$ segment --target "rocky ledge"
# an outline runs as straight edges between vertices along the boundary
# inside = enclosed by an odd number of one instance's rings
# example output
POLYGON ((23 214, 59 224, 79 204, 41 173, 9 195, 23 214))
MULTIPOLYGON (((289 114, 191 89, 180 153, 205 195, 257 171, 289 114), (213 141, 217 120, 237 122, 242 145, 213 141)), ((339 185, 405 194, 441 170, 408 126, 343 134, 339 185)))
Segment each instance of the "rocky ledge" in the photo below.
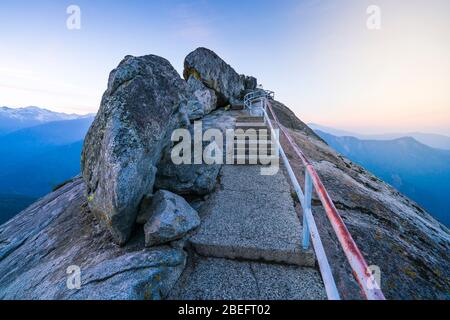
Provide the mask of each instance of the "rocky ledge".
POLYGON ((134 233, 130 241, 123 248, 115 245, 109 232, 105 229, 88 209, 85 193, 86 185, 79 176, 58 190, 37 202, 0 228, 0 299, 159 299, 167 294, 185 268, 186 254, 183 250, 169 246, 162 246, 145 249, 143 230, 134 233), (71 266, 78 266, 81 271, 81 288, 70 290, 67 285, 71 266))

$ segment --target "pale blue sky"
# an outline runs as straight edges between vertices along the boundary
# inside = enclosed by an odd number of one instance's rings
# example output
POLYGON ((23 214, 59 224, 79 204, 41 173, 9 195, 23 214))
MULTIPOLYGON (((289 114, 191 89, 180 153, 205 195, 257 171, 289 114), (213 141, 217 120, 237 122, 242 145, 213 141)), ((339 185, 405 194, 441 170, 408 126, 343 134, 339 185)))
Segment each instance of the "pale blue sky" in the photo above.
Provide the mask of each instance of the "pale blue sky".
POLYGON ((2 0, 0 4, 0 105, 19 107, 34 105, 65 112, 87 113, 96 111, 107 82, 108 74, 125 55, 157 54, 166 57, 181 74, 184 57, 198 46, 205 46, 217 52, 240 73, 255 75, 266 88, 276 91, 277 98, 289 106, 302 120, 364 133, 400 131, 420 131, 450 134, 450 0, 339 0, 222 1, 218 0, 112 1, 100 0, 78 1, 40 1, 2 0), (81 30, 71 31, 66 28, 66 9, 71 3, 81 7, 81 30), (381 30, 375 31, 366 29, 367 7, 373 3, 381 8, 381 30))

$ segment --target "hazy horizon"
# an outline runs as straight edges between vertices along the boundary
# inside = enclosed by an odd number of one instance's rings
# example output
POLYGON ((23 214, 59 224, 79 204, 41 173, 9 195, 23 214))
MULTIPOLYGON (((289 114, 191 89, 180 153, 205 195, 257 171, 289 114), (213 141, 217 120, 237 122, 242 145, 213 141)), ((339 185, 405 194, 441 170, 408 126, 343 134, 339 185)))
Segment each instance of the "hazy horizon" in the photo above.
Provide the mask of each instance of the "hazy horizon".
POLYGON ((83 114, 97 112, 109 73, 125 55, 157 54, 168 59, 181 75, 185 56, 199 46, 208 47, 216 52, 240 73, 255 75, 264 87, 275 91, 277 99, 286 104, 302 121, 363 133, 420 132, 450 135, 450 94, 448 89, 450 81, 450 1, 441 0, 385 1, 346 0, 341 2, 313 0, 305 1, 248 1, 237 4, 226 1, 130 1, 125 4, 102 0, 73 2, 81 8, 81 30, 68 30, 66 26, 68 4, 50 0, 40 1, 5 1, 0 4, 0 32, 2 43, 0 54, 0 105, 10 107, 36 106, 59 112, 83 114), (367 7, 374 4, 381 9, 381 30, 369 30, 366 25, 368 17, 367 7))
POLYGON ((364 136, 385 136, 403 134, 412 134, 416 133, 425 134, 433 134, 443 136, 450 138, 450 134, 445 134, 433 132, 421 131, 382 131, 384 132, 376 131, 370 131, 362 132, 355 130, 344 128, 342 127, 328 126, 320 124, 321 123, 308 122, 307 125, 313 127, 318 126, 319 128, 317 129, 321 130, 320 128, 328 129, 345 132, 349 134, 350 135, 355 135, 353 134, 364 136))

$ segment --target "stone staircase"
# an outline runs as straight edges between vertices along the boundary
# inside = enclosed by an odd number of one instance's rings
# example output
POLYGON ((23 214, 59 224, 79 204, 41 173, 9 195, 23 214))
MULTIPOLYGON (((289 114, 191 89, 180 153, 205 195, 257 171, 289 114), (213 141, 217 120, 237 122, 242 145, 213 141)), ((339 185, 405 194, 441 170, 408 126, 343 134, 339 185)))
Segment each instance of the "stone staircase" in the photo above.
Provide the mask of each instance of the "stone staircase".
POLYGON ((168 299, 326 299, 319 272, 315 268, 315 256, 312 250, 304 250, 301 245, 302 233, 302 226, 296 212, 288 183, 282 169, 274 176, 260 175, 260 165, 224 165, 221 171, 220 185, 203 206, 200 212, 202 223, 198 231, 189 240, 192 253, 186 270, 170 295, 168 299))
POLYGON ((271 136, 270 128, 265 123, 264 117, 258 116, 241 116, 236 118, 236 122, 235 126, 236 134, 233 147, 234 164, 239 165, 254 165, 259 164, 261 165, 268 164, 277 157, 274 142, 271 136))
POLYGON ((295 209, 288 182, 281 168, 278 173, 272 176, 261 175, 260 170, 261 166, 243 166, 227 165, 222 168, 220 186, 218 191, 212 195, 204 209, 208 214, 203 220, 200 229, 190 240, 196 251, 202 255, 211 257, 276 262, 301 266, 314 266, 315 258, 312 250, 303 250, 301 245, 302 233, 302 226, 295 209))
POLYGON ((167 299, 183 300, 236 299, 325 299, 326 295, 319 273, 315 267, 316 261, 313 249, 304 250, 301 242, 303 230, 301 221, 298 217, 285 170, 282 166, 275 175, 263 175, 260 170, 267 167, 260 164, 261 158, 251 158, 267 147, 272 151, 267 157, 273 157, 272 149, 274 145, 270 138, 270 132, 262 117, 253 117, 241 112, 233 118, 234 128, 246 131, 246 135, 235 136, 233 154, 241 157, 236 159, 235 163, 222 166, 216 188, 201 207, 199 213, 202 220, 201 227, 190 237, 188 247, 190 251, 188 262, 185 270, 167 299), (250 128, 255 130, 249 133, 250 128), (255 161, 259 164, 252 165, 255 161))

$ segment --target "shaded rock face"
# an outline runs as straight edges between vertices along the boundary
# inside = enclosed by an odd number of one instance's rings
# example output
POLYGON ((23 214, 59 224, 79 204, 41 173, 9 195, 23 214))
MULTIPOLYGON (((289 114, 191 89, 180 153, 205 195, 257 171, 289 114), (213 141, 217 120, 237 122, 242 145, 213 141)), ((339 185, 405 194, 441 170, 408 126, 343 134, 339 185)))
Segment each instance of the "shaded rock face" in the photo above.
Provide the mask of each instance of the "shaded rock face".
POLYGON ((160 158, 162 150, 168 142, 173 129, 188 122, 185 109, 186 103, 186 84, 166 59, 153 55, 139 57, 127 56, 110 75, 107 89, 103 97, 99 111, 85 139, 81 160, 83 178, 86 182, 89 207, 108 229, 117 243, 124 244, 130 236, 136 217, 139 204, 144 196, 152 193, 156 170, 156 165, 160 158))
POLYGON ((240 75, 241 78, 244 84, 244 86, 245 90, 250 92, 251 91, 255 90, 257 87, 257 80, 255 77, 251 76, 240 75))
POLYGON ((156 299, 165 298, 184 269, 186 262, 186 253, 181 249, 164 246, 145 249, 143 231, 136 233, 126 245, 121 247, 114 244, 110 234, 89 211, 84 193, 86 187, 82 179, 78 177, 71 182, 40 200, 8 222, 0 227, 0 299, 100 299, 129 300, 156 299), (81 285, 79 289, 67 287, 67 282, 71 283, 67 271, 70 266, 79 266, 81 285))
POLYGON ((171 159, 171 149, 167 149, 161 161, 158 165, 158 171, 155 183, 155 188, 160 189, 165 189, 181 195, 205 195, 211 193, 215 188, 221 165, 195 164, 185 164, 175 165, 171 159))
POLYGON ((198 48, 186 57, 184 63, 184 77, 187 81, 191 76, 202 81, 205 86, 215 91, 218 99, 217 103, 220 108, 229 104, 239 104, 239 101, 242 100, 245 89, 253 86, 256 79, 251 77, 240 76, 233 68, 220 58, 217 54, 210 50, 205 48, 198 48))
POLYGON ((208 89, 201 81, 192 76, 187 80, 188 90, 190 94, 190 98, 188 102, 187 111, 190 120, 196 120, 201 118, 213 111, 217 106, 217 98, 215 93, 212 89, 208 89))
POLYGON ((153 197, 151 207, 147 210, 149 217, 144 227, 145 239, 145 243, 147 247, 167 243, 184 237, 189 232, 196 228, 200 225, 200 219, 197 212, 181 197, 168 191, 160 190, 153 197))
MULTIPOLYGON (((172 148, 166 148, 163 156, 159 164, 154 188, 168 190, 177 194, 182 195, 204 196, 212 192, 216 186, 220 170, 222 166, 221 164, 194 164, 194 153, 192 152, 191 164, 185 164, 175 165, 171 159, 172 148)), ((204 116, 201 120, 203 134, 209 129, 218 129, 224 132, 228 129, 234 128, 235 124, 234 117, 227 111, 223 108, 219 108, 204 116)), ((192 140, 192 145, 194 145, 194 127, 190 124, 189 129, 192 140)), ((203 151, 209 145, 210 141, 203 141, 203 151)))

